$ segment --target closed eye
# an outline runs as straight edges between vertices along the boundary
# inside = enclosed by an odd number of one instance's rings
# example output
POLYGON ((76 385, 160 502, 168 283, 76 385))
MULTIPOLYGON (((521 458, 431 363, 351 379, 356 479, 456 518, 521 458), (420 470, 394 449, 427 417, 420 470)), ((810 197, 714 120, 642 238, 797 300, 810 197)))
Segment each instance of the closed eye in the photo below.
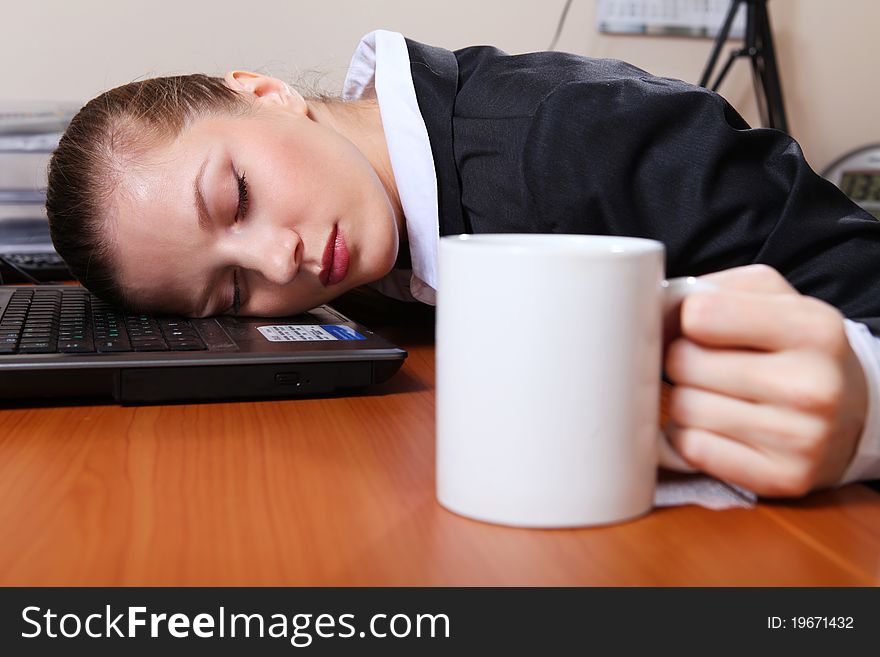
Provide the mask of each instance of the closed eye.
POLYGON ((231 292, 228 292, 230 288, 226 288, 225 298, 222 304, 216 312, 217 314, 232 315, 239 315, 242 305, 242 295, 240 281, 240 271, 238 267, 232 268, 232 277, 231 292))

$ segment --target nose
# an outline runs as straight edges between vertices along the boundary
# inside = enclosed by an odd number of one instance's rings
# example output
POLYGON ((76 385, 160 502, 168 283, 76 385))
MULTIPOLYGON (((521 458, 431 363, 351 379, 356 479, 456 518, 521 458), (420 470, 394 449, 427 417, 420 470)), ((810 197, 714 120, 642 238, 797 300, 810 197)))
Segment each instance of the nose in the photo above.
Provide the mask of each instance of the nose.
POLYGON ((247 268, 258 272, 269 282, 279 285, 286 285, 296 278, 302 257, 302 241, 299 235, 292 229, 281 227, 274 228, 260 231, 259 236, 249 235, 251 239, 243 240, 244 244, 239 245, 244 251, 241 259, 247 268))

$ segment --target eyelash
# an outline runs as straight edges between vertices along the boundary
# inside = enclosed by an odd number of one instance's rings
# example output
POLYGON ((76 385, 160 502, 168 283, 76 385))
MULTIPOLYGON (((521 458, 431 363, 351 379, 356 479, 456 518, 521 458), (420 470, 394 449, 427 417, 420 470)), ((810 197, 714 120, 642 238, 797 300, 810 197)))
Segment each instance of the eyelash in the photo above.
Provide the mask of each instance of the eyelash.
POLYGON ((232 315, 238 315, 241 307, 241 299, 239 281, 239 273, 237 268, 233 272, 233 300, 231 309, 232 315))
POLYGON ((239 176, 237 176, 238 184, 238 207, 236 217, 236 219, 242 219, 247 212, 249 204, 248 186, 245 173, 243 173, 239 176))
MULTIPOLYGON (((246 174, 242 171, 242 175, 237 175, 238 187, 238 206, 236 216, 236 220, 240 220, 246 215, 249 204, 248 187, 246 178, 246 174)), ((241 297, 239 281, 239 272, 236 268, 233 272, 233 300, 231 309, 232 315, 238 315, 241 307, 241 297)))

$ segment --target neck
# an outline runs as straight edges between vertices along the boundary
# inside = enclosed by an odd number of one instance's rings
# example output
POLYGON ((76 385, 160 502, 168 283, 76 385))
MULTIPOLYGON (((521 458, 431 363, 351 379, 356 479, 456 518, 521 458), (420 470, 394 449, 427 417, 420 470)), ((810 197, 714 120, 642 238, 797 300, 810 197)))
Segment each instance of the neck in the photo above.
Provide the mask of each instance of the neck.
POLYGON ((406 226, 397 186, 392 167, 378 104, 374 101, 352 101, 348 102, 315 100, 311 98, 308 102, 309 116, 315 121, 332 129, 353 143, 367 159, 375 171, 385 190, 392 208, 400 239, 406 241, 406 226))

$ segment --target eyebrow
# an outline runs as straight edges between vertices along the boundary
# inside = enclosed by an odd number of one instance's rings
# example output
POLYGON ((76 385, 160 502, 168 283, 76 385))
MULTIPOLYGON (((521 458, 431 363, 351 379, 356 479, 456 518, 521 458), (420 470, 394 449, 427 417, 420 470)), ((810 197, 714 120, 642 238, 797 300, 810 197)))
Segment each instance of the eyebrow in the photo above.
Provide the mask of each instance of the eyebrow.
MULTIPOLYGON (((199 168, 194 180, 193 188, 198 220, 198 224, 201 230, 207 232, 211 231, 213 224, 204 196, 201 190, 201 183, 209 161, 207 156, 199 168)), ((202 314, 213 295, 209 286, 202 295, 198 299, 195 307, 201 311, 193 314, 202 314)))
POLYGON ((201 190, 201 182, 208 163, 208 158, 206 158, 200 167, 197 173, 193 184, 195 203, 198 219, 198 224, 201 230, 209 232, 213 224, 206 202, 201 190))

